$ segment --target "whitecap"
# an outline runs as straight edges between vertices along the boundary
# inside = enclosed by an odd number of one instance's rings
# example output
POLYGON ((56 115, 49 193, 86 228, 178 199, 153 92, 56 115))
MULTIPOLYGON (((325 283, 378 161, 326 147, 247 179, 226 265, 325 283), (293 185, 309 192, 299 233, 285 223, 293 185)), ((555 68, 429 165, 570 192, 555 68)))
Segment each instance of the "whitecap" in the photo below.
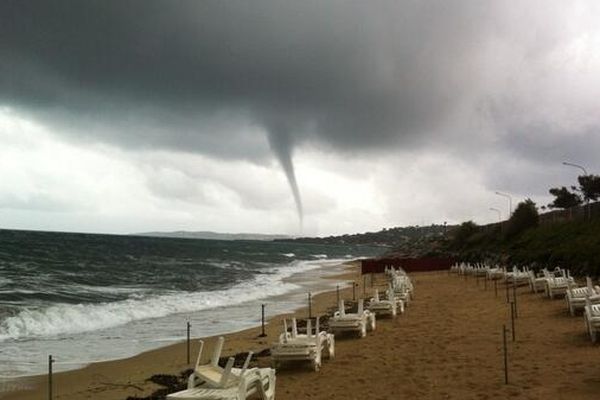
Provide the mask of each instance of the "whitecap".
POLYGON ((180 292, 142 298, 129 298, 125 300, 92 304, 70 304, 62 303, 39 309, 27 308, 12 316, 6 318, 0 322, 0 340, 56 336, 79 333, 109 328, 140 320, 158 318, 180 313, 187 313, 220 307, 236 305, 255 300, 283 294, 294 290, 297 286, 284 280, 294 274, 321 267, 324 263, 317 261, 294 261, 287 265, 271 269, 266 273, 225 290, 191 292, 180 292))

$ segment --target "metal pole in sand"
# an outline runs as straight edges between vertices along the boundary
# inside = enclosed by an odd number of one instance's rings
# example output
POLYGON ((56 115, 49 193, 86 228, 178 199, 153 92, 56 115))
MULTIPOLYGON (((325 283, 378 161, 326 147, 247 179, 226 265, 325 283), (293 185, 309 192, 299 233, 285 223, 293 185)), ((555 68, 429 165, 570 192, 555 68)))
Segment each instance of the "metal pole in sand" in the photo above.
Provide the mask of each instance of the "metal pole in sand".
POLYGON ((267 336, 265 332, 265 304, 261 304, 261 323, 262 331, 259 337, 265 337, 267 336))
POLYGON ((53 368, 52 366, 54 362, 52 355, 49 355, 48 360, 48 400, 52 400, 53 396, 53 384, 52 380, 53 368))
POLYGON ((365 297, 366 291, 366 280, 367 276, 365 274, 363 277, 363 298, 365 297))
POLYGON ((503 347, 504 367, 504 372, 505 384, 508 384, 508 367, 507 348, 506 331, 506 327, 507 326, 503 325, 503 347))
POLYGON ((353 282, 353 301, 356 301, 356 286, 357 286, 356 282, 353 282))
POLYGON ((308 292, 308 309, 309 319, 312 318, 312 305, 311 292, 308 292))
POLYGON ((191 325, 189 321, 187 321, 187 363, 189 366, 190 362, 190 331, 191 325))
POLYGON ((337 301, 336 305, 339 304, 340 300, 340 289, 339 285, 337 285, 336 290, 337 297, 337 301))
POLYGON ((508 304, 510 302, 509 297, 509 285, 508 281, 505 282, 506 296, 506 303, 508 304))
POLYGON ((514 310, 514 314, 516 319, 518 319, 517 306, 517 288, 516 283, 514 283, 513 288, 513 294, 514 310))
POLYGON ((510 303, 511 309, 511 324, 512 340, 514 343, 515 339, 515 303, 513 302, 510 303))

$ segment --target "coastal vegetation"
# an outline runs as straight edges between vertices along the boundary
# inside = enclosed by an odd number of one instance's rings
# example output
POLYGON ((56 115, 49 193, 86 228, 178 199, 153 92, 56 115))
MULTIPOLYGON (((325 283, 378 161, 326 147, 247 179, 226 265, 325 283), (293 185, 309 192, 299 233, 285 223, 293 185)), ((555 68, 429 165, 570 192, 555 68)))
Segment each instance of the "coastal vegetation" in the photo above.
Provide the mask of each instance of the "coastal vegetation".
POLYGON ((448 254, 462 259, 477 261, 487 259, 502 261, 511 264, 531 264, 552 267, 559 265, 570 268, 571 272, 578 275, 600 276, 600 218, 570 220, 540 225, 534 224, 527 226, 524 222, 524 218, 512 219, 503 223, 481 226, 472 226, 463 224, 450 233, 450 238, 445 249, 448 254))
MULTIPOLYGON (((447 255, 471 261, 494 260, 509 264, 525 264, 551 268, 558 266, 569 268, 573 274, 580 275, 600 276, 600 203, 589 203, 600 199, 600 176, 586 174, 578 177, 579 187, 571 186, 571 191, 565 187, 548 189, 554 198, 547 208, 564 210, 539 215, 537 205, 529 198, 519 204, 508 220, 494 224, 478 226, 471 221, 463 223, 448 233, 443 252, 447 255)), ((541 210, 547 209, 542 205, 541 210)))
POLYGON ((493 224, 479 225, 472 221, 466 221, 458 225, 441 225, 398 227, 351 235, 331 236, 323 238, 299 238, 293 240, 308 243, 333 244, 362 244, 389 247, 386 256, 411 257, 454 257, 461 260, 501 262, 510 265, 527 265, 553 267, 558 266, 569 268, 573 274, 600 277, 600 202, 589 203, 600 199, 600 175, 583 175, 578 177, 579 187, 572 186, 570 190, 564 187, 549 189, 550 194, 554 195, 554 201, 547 206, 538 207, 531 199, 526 199, 518 204, 508 220, 493 224))
POLYGON ((416 256, 433 251, 433 249, 439 247, 444 242, 446 233, 453 228, 453 226, 438 224, 434 224, 427 226, 416 226, 385 228, 379 231, 345 235, 322 237, 305 237, 293 239, 286 239, 282 241, 291 241, 303 243, 337 245, 345 245, 349 244, 388 247, 391 253, 400 254, 404 256, 416 256))

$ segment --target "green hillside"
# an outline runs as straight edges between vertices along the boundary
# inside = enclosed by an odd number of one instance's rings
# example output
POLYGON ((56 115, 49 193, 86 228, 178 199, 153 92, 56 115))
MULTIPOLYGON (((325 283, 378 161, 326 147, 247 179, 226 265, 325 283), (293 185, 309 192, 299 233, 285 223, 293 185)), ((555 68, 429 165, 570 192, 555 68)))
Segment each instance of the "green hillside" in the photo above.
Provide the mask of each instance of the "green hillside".
POLYGON ((356 234, 324 237, 308 237, 293 239, 282 239, 279 241, 290 241, 306 243, 325 244, 355 244, 388 247, 396 253, 400 253, 408 255, 417 252, 427 252, 439 239, 445 235, 446 231, 454 227, 434 224, 429 226, 419 226, 397 227, 382 230, 375 232, 369 232, 356 234))
POLYGON ((462 226, 450 233, 452 237, 446 248, 448 252, 462 259, 469 260, 481 260, 487 258, 500 259, 509 263, 522 264, 528 264, 535 263, 541 266, 553 267, 559 265, 570 269, 574 275, 590 275, 596 277, 600 276, 600 217, 592 220, 579 220, 547 224, 527 229, 517 235, 510 237, 502 231, 507 229, 507 224, 501 229, 499 225, 475 227, 470 232, 462 226))

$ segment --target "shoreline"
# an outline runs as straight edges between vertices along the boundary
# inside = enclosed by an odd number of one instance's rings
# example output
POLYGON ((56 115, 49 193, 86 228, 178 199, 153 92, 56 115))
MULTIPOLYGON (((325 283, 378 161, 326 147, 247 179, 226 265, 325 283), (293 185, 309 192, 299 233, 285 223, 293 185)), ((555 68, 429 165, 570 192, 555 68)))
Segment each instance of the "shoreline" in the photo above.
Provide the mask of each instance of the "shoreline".
MULTIPOLYGON (((72 400, 92 397, 96 399, 124 400, 129 396, 146 396, 159 387, 146 381, 153 374, 178 374, 192 365, 198 356, 199 340, 205 340, 210 348, 214 339, 220 336, 226 337, 223 349, 223 356, 251 350, 257 352, 269 348, 272 342, 277 340, 281 326, 281 320, 288 316, 306 317, 308 306, 301 306, 290 312, 276 314, 264 319, 266 338, 257 337, 261 332, 261 325, 216 335, 190 338, 190 365, 187 364, 187 345, 185 340, 142 352, 133 356, 95 362, 73 369, 53 373, 53 399, 67 399, 72 400), (131 372, 128 377, 124 374, 114 374, 115 371, 122 372, 131 372)), ((0 380, 0 400, 34 400, 47 397, 48 374, 41 374, 0 380)), ((352 289, 346 285, 355 278, 359 269, 357 260, 352 260, 335 266, 344 272, 320 277, 318 279, 344 281, 346 287, 340 287, 340 294, 349 295, 352 289)), ((328 308, 335 307, 336 290, 325 289, 312 296, 313 314, 324 313, 328 308)), ((358 278, 357 283, 362 286, 362 280, 358 278)), ((293 276, 286 279, 293 281, 293 276)))
MULTIPOLYGON (((502 339, 502 325, 510 326, 511 321, 502 284, 496 296, 493 285, 485 285, 477 279, 459 277, 444 271, 410 273, 416 295, 405 313, 394 319, 377 319, 377 329, 363 338, 336 336, 335 360, 326 359, 318 373, 302 364, 285 365, 277 370, 276 396, 280 400, 329 400, 338 398, 383 400, 393 398, 440 400, 480 400, 503 399, 532 400, 544 398, 562 398, 572 400, 595 400, 600 392, 600 380, 597 375, 600 346, 591 343, 581 315, 571 317, 563 300, 551 300, 530 292, 528 287, 518 287, 518 316, 515 342, 508 338, 509 383, 504 382, 502 339)), ((129 359, 91 365, 84 369, 55 375, 54 400, 122 400, 142 398, 163 387, 148 381, 155 374, 178 375, 189 367, 186 363, 185 342, 146 353, 129 359)), ((260 326, 226 336, 222 357, 250 350, 258 353, 276 341, 281 329, 280 316, 271 319, 266 328, 267 338, 259 338, 260 326)), ((44 376, 38 378, 36 391, 12 393, 8 400, 47 399, 44 376)), ((335 290, 314 296, 313 316, 335 306, 336 299, 335 290)), ((362 294, 363 279, 352 270, 343 276, 360 284, 357 294, 362 294)), ((256 364, 260 367, 270 366, 270 357, 259 357, 256 364)), ((343 298, 352 299, 352 287, 342 290, 343 298)), ((198 340, 192 346, 191 362, 195 362, 198 340)), ((293 315, 306 317, 306 308, 300 308, 293 315)), ((375 279, 378 287, 386 281, 379 274, 375 279)), ((212 348, 214 338, 207 338, 208 349, 212 348)))

